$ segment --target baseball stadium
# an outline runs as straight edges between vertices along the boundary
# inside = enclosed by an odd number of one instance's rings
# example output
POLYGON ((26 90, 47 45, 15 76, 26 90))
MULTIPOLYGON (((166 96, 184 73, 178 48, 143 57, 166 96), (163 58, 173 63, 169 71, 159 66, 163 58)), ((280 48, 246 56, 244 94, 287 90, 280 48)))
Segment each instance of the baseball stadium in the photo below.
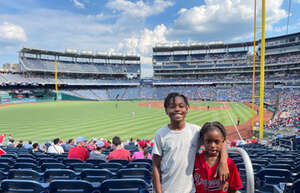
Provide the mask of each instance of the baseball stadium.
MULTIPOLYGON (((253 42, 231 43, 233 44, 185 45, 172 47, 159 45, 153 48, 153 63, 154 75, 153 79, 140 79, 140 56, 116 56, 73 53, 69 50, 62 52, 24 48, 19 51, 19 65, 10 66, 10 71, 1 73, 1 103, 0 115, 3 119, 0 126, 4 133, 11 133, 18 139, 44 142, 52 136, 57 136, 65 140, 73 136, 85 134, 89 138, 99 136, 110 139, 117 134, 125 140, 132 138, 139 139, 145 138, 152 139, 156 130, 168 122, 163 106, 163 100, 169 92, 183 93, 190 101, 190 107, 188 121, 200 125, 206 122, 216 120, 225 125, 228 131, 230 140, 237 139, 247 139, 253 136, 253 130, 259 123, 259 65, 255 66, 257 79, 255 94, 254 116, 252 116, 252 72, 253 65, 251 51, 253 47, 253 42), (252 117, 254 122, 254 127, 252 127, 252 117), (236 125, 239 118, 241 123, 236 125)), ((290 120, 294 120, 297 116, 293 111, 283 113, 278 102, 288 98, 296 106, 292 110, 296 111, 297 107, 299 76, 298 56, 294 49, 298 46, 288 41, 294 40, 298 41, 300 33, 296 33, 283 36, 266 39, 266 47, 264 121, 267 130, 279 122, 283 125, 288 123, 282 120, 282 113, 295 115, 290 120), (285 51, 278 51, 277 42, 284 42, 285 51)))
POLYGON ((144 79, 141 75, 141 55, 107 54, 98 52, 69 49, 62 51, 24 47, 18 50, 18 62, 14 64, 5 64, 0 74, 0 123, 1 133, 0 140, 2 145, 0 161, 0 192, 6 193, 11 192, 84 192, 103 193, 122 192, 126 193, 153 192, 155 188, 152 182, 152 161, 146 156, 139 160, 111 159, 111 154, 116 145, 113 141, 116 137, 122 141, 122 147, 130 152, 131 158, 144 145, 150 154, 156 144, 155 137, 158 130, 171 122, 163 103, 169 93, 180 93, 188 99, 189 105, 185 121, 202 127, 206 122, 217 121, 224 125, 227 134, 228 154, 237 166, 243 187, 238 191, 248 193, 269 193, 300 192, 300 52, 300 32, 259 39, 252 41, 229 42, 225 43, 220 41, 203 43, 157 44, 152 49, 152 57, 153 77, 144 79), (70 150, 85 141, 88 152, 100 150, 107 160, 85 159, 70 156, 70 150), (33 152, 34 145, 38 148, 37 152, 33 152), (61 153, 56 146, 63 149, 61 153), (54 147, 54 151, 50 151, 50 147, 54 147), (67 145, 73 148, 66 149, 67 145), (110 163, 115 165, 105 166, 110 163))

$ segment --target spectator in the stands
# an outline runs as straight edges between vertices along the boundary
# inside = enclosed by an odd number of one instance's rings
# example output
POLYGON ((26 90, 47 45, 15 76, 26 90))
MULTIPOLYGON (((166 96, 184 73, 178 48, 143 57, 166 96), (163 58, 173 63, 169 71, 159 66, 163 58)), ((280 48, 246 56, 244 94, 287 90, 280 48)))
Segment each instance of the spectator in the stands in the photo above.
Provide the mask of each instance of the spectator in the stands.
POLYGON ((13 138, 9 139, 9 140, 7 144, 7 147, 10 148, 15 148, 15 143, 13 142, 15 142, 13 138))
POLYGON ((125 159, 131 161, 131 156, 130 151, 123 148, 121 142, 122 144, 120 137, 116 136, 112 139, 112 143, 114 147, 114 150, 109 154, 107 159, 108 161, 112 159, 125 159))
POLYGON ((71 140, 70 138, 64 146, 63 144, 64 151, 67 152, 73 147, 75 146, 74 143, 75 143, 73 138, 71 138, 71 140))
POLYGON ((92 138, 88 141, 87 145, 87 149, 91 151, 93 151, 97 148, 96 147, 97 138, 92 138))
POLYGON ((138 147, 139 151, 134 153, 132 156, 132 159, 152 159, 152 158, 149 152, 148 151, 148 146, 146 141, 142 140, 138 141, 138 147))
POLYGON ((76 137, 76 142, 77 146, 71 148, 68 153, 68 158, 75 159, 79 159, 83 161, 87 161, 85 160, 89 159, 89 154, 87 148, 86 150, 87 140, 85 137, 81 136, 77 138, 76 137))
POLYGON ((8 134, 7 140, 8 138, 8 143, 11 142, 9 141, 13 139, 11 132, 10 134, 8 134))
MULTIPOLYGON (((52 145, 50 140, 48 139, 47 139, 44 145, 45 145, 46 149, 45 148, 46 152, 51 145, 52 145)), ((41 149, 41 144, 40 147, 41 149)))
POLYGON ((30 141, 29 139, 28 143, 24 144, 24 148, 28 149, 32 149, 33 147, 31 139, 30 141))
POLYGON ((90 152, 90 156, 89 159, 99 159, 106 160, 107 158, 107 156, 106 155, 102 153, 105 148, 105 145, 103 141, 100 140, 96 142, 96 148, 95 150, 90 152))
POLYGON ((37 143, 35 143, 31 146, 33 147, 32 150, 33 153, 40 152, 44 152, 39 148, 39 144, 37 143))
POLYGON ((130 140, 128 144, 129 145, 135 145, 134 140, 133 142, 133 138, 130 138, 130 140))
POLYGON ((256 137, 254 136, 253 135, 251 142, 252 143, 257 143, 258 141, 256 137))
POLYGON ((19 141, 16 145, 15 147, 18 148, 23 148, 24 146, 23 142, 24 141, 20 140, 19 141))
POLYGON ((59 142, 60 142, 60 139, 59 138, 55 138, 53 141, 53 144, 48 148, 47 152, 49 153, 60 154, 64 153, 64 149, 62 147, 59 142))

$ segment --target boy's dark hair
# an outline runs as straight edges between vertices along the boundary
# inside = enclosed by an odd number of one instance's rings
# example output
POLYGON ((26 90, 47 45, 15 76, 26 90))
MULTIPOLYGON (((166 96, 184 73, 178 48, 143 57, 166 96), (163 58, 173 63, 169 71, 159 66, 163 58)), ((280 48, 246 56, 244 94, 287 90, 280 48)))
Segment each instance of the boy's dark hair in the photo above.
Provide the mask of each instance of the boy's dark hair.
POLYGON ((39 144, 38 143, 34 143, 32 146, 34 147, 32 148, 35 148, 39 146, 39 144))
POLYGON ((182 94, 180 94, 176 92, 171 92, 173 93, 169 93, 165 99, 164 102, 164 107, 166 110, 171 103, 175 103, 175 98, 177 97, 181 97, 183 98, 185 103, 186 103, 187 107, 189 107, 189 105, 187 97, 182 94))
POLYGON ((55 138, 53 141, 53 142, 55 145, 59 143, 60 139, 59 138, 55 138))
POLYGON ((73 137, 71 140, 70 138, 67 142, 67 144, 69 144, 73 141, 73 137))
POLYGON ((214 122, 206 122, 202 127, 200 131, 200 137, 201 143, 203 143, 203 139, 205 134, 210 131, 215 130, 219 130, 223 136, 225 141, 226 137, 226 130, 225 128, 220 122, 216 121, 214 122))
POLYGON ((116 136, 114 138, 113 136, 112 143, 116 146, 117 146, 121 144, 121 140, 120 137, 116 136))

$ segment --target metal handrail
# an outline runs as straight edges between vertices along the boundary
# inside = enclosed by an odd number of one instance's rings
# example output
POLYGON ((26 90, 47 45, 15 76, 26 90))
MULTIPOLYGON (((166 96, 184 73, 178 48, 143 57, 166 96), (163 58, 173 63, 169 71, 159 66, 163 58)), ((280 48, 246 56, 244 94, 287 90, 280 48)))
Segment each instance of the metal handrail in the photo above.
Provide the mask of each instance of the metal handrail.
POLYGON ((247 181, 246 188, 246 193, 254 193, 255 191, 254 173, 253 170, 252 163, 248 154, 244 149, 240 148, 229 148, 227 149, 228 153, 236 153, 240 154, 242 158, 245 165, 247 181))

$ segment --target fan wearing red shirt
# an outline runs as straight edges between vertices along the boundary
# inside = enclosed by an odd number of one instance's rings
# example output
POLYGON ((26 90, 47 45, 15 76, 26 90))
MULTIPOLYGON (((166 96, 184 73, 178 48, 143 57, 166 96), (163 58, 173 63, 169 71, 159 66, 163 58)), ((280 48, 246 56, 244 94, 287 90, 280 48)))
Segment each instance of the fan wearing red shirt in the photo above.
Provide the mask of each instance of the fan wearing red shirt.
POLYGON ((129 150, 124 149, 121 145, 121 141, 120 137, 116 136, 112 139, 112 142, 115 147, 115 150, 111 152, 108 156, 107 160, 110 161, 112 159, 125 159, 129 161, 131 161, 131 155, 129 150))
POLYGON ((234 162, 229 158, 227 160, 229 171, 229 178, 223 183, 214 175, 216 171, 219 164, 220 158, 220 152, 224 143, 226 139, 226 131, 224 127, 221 123, 217 122, 209 122, 204 124, 200 132, 200 142, 205 146, 205 151, 200 154, 197 154, 195 159, 194 170, 193 177, 194 175, 194 182, 196 189, 196 193, 234 193, 243 187, 237 168, 234 162))
POLYGON ((89 158, 89 154, 87 149, 85 148, 87 143, 87 139, 85 137, 81 136, 77 138, 76 139, 77 146, 70 148, 70 149, 68 153, 68 158, 75 159, 79 159, 83 161, 85 161, 89 158))

